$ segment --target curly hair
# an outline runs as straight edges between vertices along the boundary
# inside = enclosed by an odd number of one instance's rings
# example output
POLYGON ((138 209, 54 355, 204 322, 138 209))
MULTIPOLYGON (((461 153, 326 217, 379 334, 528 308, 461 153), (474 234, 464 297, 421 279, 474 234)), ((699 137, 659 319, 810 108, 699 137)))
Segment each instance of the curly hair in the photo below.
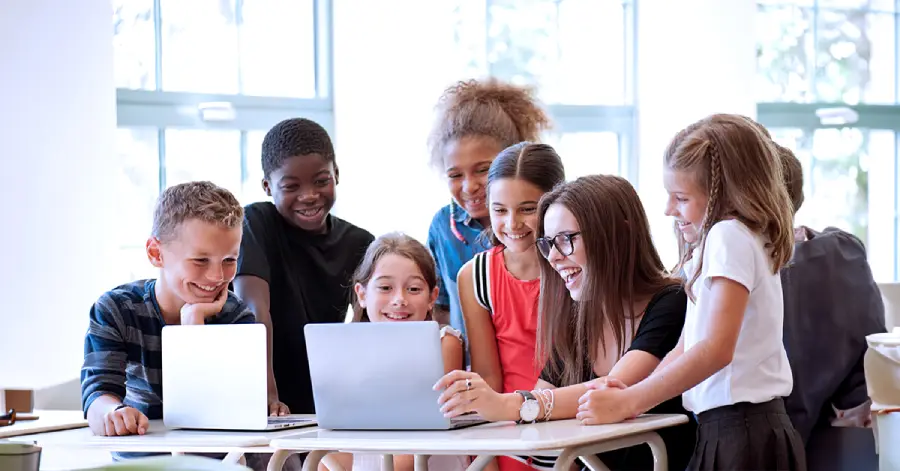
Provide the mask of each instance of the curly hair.
POLYGON ((445 146, 464 137, 487 137, 495 140, 501 149, 523 141, 539 142, 540 133, 550 127, 549 117, 538 103, 532 88, 513 85, 493 78, 482 80, 471 80, 459 82, 445 90, 436 108, 437 118, 429 139, 431 164, 438 169, 443 165, 445 146))

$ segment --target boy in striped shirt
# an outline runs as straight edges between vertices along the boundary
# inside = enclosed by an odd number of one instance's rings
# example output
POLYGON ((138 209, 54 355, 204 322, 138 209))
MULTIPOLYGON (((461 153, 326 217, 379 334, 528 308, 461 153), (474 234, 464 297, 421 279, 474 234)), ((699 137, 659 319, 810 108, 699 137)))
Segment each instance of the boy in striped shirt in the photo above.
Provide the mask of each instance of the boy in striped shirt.
POLYGON ((119 286, 101 296, 91 309, 89 327, 85 341, 85 356, 81 376, 83 410, 93 434, 103 436, 146 434, 149 420, 162 419, 162 397, 160 337, 163 326, 169 325, 254 323, 256 319, 245 303, 227 289, 235 274, 242 234, 243 209, 235 197, 227 190, 208 182, 190 182, 168 188, 160 196, 156 205, 151 235, 146 243, 147 256, 151 264, 159 269, 159 278, 149 280, 140 280, 119 286))

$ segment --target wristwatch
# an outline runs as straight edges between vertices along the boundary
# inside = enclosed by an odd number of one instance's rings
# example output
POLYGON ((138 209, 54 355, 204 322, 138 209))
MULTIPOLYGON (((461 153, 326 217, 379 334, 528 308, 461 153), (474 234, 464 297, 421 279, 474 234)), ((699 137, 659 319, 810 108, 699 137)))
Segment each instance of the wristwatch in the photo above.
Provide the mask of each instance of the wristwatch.
POLYGON ((540 405, 534 395, 530 391, 520 390, 514 391, 521 395, 524 399, 519 411, 520 419, 516 422, 520 424, 529 423, 535 423, 540 411, 540 405))

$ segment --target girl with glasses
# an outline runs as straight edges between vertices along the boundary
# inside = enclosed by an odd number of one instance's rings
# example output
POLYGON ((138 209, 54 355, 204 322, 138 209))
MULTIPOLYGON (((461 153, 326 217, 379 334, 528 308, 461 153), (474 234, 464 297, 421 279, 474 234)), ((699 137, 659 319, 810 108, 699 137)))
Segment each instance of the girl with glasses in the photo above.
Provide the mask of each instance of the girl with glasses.
MULTIPOLYGON (((528 394, 499 394, 486 385, 486 380, 472 373, 452 371, 435 386, 447 388, 441 397, 443 408, 451 417, 473 410, 489 420, 530 420, 583 419, 594 404, 591 398, 594 389, 603 389, 607 382, 634 384, 650 375, 666 354, 676 346, 684 323, 687 299, 678 279, 667 273, 652 242, 647 218, 637 194, 628 181, 617 176, 598 175, 584 177, 559 186, 542 197, 539 203, 536 246, 540 254, 540 320, 537 333, 537 358, 543 369, 538 380, 530 386, 528 394)), ((659 431, 666 444, 670 469, 684 469, 692 453, 695 437, 695 424, 689 424, 659 431)), ((653 461, 649 446, 639 446, 601 454, 599 458, 611 469, 653 469, 653 461)), ((651 409, 655 413, 686 413, 677 398, 651 409)), ((533 465, 552 466, 552 459, 534 459, 533 465)))

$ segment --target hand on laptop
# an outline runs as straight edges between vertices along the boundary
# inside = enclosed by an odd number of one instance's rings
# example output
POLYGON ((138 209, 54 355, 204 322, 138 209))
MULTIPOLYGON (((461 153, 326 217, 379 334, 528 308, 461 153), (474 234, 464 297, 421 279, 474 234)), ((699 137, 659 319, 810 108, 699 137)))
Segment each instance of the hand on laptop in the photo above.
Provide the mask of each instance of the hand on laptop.
POLYGON ((222 289, 213 302, 207 303, 185 304, 181 309, 181 325, 204 325, 207 318, 215 315, 221 312, 228 297, 228 287, 222 289))
POLYGON ((106 436, 122 436, 138 434, 142 435, 147 432, 149 424, 148 418, 138 410, 132 407, 125 407, 105 413, 103 422, 91 428, 95 435, 106 436))
POLYGON ((437 400, 443 414, 449 418, 456 417, 473 411, 488 421, 516 420, 520 417, 518 413, 521 401, 517 399, 518 394, 500 394, 495 391, 476 373, 458 370, 445 374, 434 387, 435 390, 446 389, 437 400))
POLYGON ((279 401, 277 397, 269 397, 269 416, 283 416, 290 415, 290 411, 288 407, 283 403, 279 401))

